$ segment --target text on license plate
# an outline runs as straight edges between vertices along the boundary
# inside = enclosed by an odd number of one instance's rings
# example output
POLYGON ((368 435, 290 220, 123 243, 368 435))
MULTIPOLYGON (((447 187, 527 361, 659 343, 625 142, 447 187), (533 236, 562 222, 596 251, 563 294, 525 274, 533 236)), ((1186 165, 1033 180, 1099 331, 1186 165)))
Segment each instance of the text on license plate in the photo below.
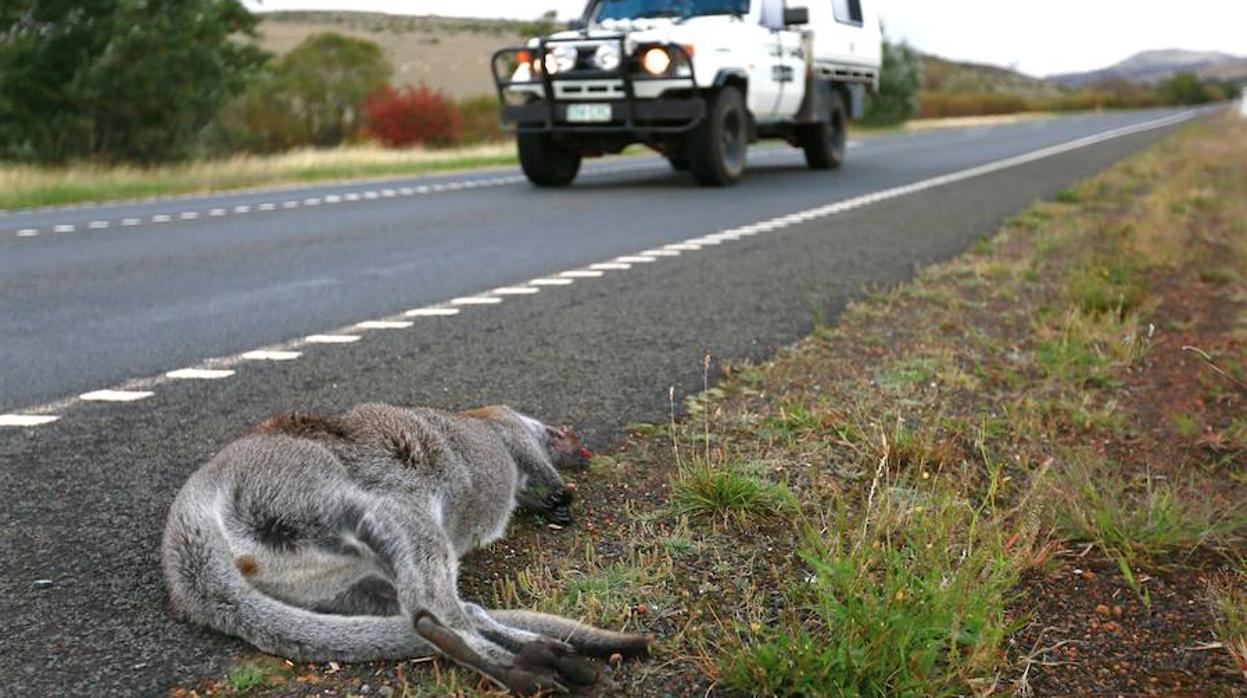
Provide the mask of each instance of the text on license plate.
POLYGON ((610 104, 589 103, 591 104, 577 104, 569 105, 567 109, 567 121, 580 123, 591 122, 609 122, 613 116, 610 104))

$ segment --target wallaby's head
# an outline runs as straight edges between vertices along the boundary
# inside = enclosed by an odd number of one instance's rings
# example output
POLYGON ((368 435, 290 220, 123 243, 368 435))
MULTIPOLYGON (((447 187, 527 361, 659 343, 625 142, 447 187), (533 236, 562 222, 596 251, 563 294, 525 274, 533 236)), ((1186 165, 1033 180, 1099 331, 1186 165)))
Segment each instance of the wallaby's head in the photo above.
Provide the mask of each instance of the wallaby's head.
POLYGON ((559 468, 572 468, 583 470, 588 468, 592 452, 582 444, 579 438, 570 426, 546 426, 546 448, 554 465, 559 468))

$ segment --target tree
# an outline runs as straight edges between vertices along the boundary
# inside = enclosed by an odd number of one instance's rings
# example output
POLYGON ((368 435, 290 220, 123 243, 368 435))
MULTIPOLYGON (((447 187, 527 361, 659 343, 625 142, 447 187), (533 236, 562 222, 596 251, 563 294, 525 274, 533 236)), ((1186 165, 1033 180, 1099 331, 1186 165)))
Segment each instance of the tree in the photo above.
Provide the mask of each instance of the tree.
POLYGON ((362 124, 364 102, 387 85, 392 69, 377 43, 331 33, 311 35, 251 82, 246 91, 228 104, 207 135, 208 146, 212 151, 225 152, 244 150, 254 152, 275 152, 306 145, 335 146, 354 135, 362 124))
POLYGON ((202 129, 230 97, 242 89, 249 75, 264 62, 263 52, 232 37, 253 34, 257 20, 236 0, 8 0, 0 17, 0 121, 0 156, 46 161, 88 158, 149 162, 186 156, 193 148, 202 129))
POLYGON ((1159 91, 1163 100, 1168 104, 1190 105, 1201 104, 1212 101, 1214 97, 1206 85, 1199 78, 1196 74, 1189 72, 1180 72, 1169 78, 1161 84, 1159 91))
POLYGON ((332 33, 324 33, 308 37, 281 60, 275 70, 272 88, 290 111, 303 124, 303 130, 311 144, 322 146, 338 145, 358 130, 362 119, 362 108, 365 101, 386 85, 393 71, 379 46, 372 42, 332 33))
POLYGON ((864 121, 876 125, 888 125, 901 123, 912 117, 918 110, 918 90, 922 82, 922 62, 920 54, 906 43, 896 44, 885 42, 883 46, 883 57, 879 87, 877 91, 871 95, 867 105, 864 121))

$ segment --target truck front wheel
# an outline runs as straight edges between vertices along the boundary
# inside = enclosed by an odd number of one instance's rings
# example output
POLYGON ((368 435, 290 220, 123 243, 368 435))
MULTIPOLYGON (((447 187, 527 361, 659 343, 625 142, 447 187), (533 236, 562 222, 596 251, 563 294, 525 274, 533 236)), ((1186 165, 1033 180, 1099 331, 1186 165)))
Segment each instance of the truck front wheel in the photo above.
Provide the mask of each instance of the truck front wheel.
POLYGON ((518 133, 517 137, 518 151, 521 167, 528 179, 535 185, 545 187, 558 187, 565 186, 573 181, 577 175, 582 159, 580 154, 557 143, 550 134, 536 133, 518 133))
POLYGON ((797 144, 803 148, 807 164, 812 170, 830 170, 839 168, 844 163, 847 134, 847 117, 845 108, 840 94, 833 89, 830 94, 828 121, 820 123, 800 126, 797 132, 797 144))
POLYGON ((707 186, 724 186, 733 184, 738 181, 745 168, 748 139, 748 117, 741 91, 733 86, 726 86, 712 98, 706 119, 689 133, 685 151, 689 167, 698 183, 707 186))

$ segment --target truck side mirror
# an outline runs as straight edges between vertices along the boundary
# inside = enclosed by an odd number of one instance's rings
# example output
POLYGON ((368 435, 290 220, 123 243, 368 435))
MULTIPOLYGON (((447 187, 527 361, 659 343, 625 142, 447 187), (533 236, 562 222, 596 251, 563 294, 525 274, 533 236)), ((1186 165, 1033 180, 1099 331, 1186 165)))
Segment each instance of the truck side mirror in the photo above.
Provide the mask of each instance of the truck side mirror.
POLYGON ((579 18, 568 20, 567 29, 573 31, 579 31, 585 28, 586 24, 583 18, 579 18))
POLYGON ((783 11, 783 21, 784 25, 804 25, 809 23, 808 7, 785 7, 783 11))

